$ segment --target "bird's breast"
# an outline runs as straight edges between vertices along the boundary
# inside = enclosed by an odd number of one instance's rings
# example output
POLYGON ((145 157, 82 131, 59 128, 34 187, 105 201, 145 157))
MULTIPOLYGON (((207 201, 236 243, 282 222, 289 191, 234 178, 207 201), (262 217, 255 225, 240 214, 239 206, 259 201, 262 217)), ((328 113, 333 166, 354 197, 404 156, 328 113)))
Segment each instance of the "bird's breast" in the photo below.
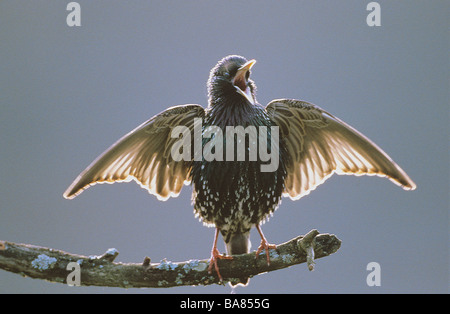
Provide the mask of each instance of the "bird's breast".
POLYGON ((193 198, 195 212, 200 216, 204 222, 224 226, 240 227, 244 229, 259 222, 276 209, 280 201, 286 174, 284 162, 279 160, 283 155, 279 147, 273 148, 274 134, 272 127, 276 127, 261 109, 248 112, 229 112, 215 112, 205 118, 202 127, 202 156, 201 160, 194 161, 191 174, 194 189, 193 198), (261 166, 275 162, 269 158, 277 159, 277 167, 268 171, 263 171, 261 166))

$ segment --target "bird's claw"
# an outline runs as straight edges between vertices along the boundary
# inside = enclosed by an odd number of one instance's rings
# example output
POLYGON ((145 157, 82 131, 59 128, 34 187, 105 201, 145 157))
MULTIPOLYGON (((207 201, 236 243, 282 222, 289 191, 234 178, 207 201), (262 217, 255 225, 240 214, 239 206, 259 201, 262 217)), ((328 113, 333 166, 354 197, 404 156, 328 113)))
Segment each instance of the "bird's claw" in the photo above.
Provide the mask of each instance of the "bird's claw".
POLYGON ((220 254, 220 253, 217 248, 213 248, 211 255, 210 263, 208 269, 208 273, 212 274, 212 268, 214 265, 214 268, 217 274, 220 281, 221 283, 223 280, 223 279, 219 271, 219 268, 217 264, 217 260, 220 259, 225 259, 230 260, 234 258, 231 256, 227 256, 223 254, 220 254))
POLYGON ((269 249, 276 249, 276 245, 272 244, 269 244, 264 238, 263 240, 262 238, 261 243, 256 252, 256 258, 258 258, 259 254, 264 250, 265 250, 267 259, 267 265, 270 266, 270 260, 269 249))

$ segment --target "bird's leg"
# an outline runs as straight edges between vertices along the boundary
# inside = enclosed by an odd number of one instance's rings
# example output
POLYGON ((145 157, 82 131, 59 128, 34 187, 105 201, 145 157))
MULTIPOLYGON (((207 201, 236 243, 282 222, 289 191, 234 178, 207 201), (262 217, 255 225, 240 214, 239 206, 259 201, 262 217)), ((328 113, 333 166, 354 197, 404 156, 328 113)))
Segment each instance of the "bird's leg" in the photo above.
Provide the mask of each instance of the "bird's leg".
POLYGON ((264 236, 264 235, 259 225, 256 225, 256 228, 261 238, 261 243, 256 252, 256 258, 258 258, 258 255, 262 252, 263 248, 266 252, 267 260, 267 264, 270 265, 269 249, 276 249, 276 245, 272 244, 269 244, 264 236))
POLYGON ((215 234, 211 255, 210 263, 208 268, 208 272, 211 273, 213 265, 221 283, 223 281, 217 264, 217 259, 232 259, 232 257, 230 256, 225 256, 224 254, 220 254, 220 253, 217 248, 217 241, 219 233, 219 228, 216 228, 215 234))

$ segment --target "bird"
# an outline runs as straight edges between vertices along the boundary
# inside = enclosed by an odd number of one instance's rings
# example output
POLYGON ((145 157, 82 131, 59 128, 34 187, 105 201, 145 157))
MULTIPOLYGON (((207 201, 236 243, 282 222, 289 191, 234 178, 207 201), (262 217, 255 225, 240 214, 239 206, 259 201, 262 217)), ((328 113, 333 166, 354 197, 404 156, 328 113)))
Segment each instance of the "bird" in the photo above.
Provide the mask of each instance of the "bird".
POLYGON ((184 185, 192 185, 192 202, 194 214, 204 225, 216 228, 208 268, 210 274, 214 268, 219 280, 223 280, 217 263, 218 259, 232 259, 234 255, 250 253, 250 229, 255 228, 262 239, 256 251, 256 259, 263 250, 270 265, 270 250, 277 247, 267 241, 260 226, 277 210, 284 196, 296 201, 308 194, 334 174, 375 175, 387 178, 405 190, 414 190, 416 185, 405 172, 379 147, 367 137, 348 124, 313 103, 295 99, 276 99, 269 102, 265 107, 256 101, 256 83, 250 78, 255 59, 250 60, 238 55, 229 55, 221 59, 211 70, 207 82, 208 104, 206 108, 196 104, 175 105, 152 117, 121 138, 92 162, 73 182, 62 195, 71 200, 90 186, 101 183, 128 182, 134 180, 143 188, 162 201, 179 195, 184 185), (225 242, 226 254, 221 254, 217 247, 219 233, 225 242), (183 127, 180 132, 174 132, 178 127, 183 127))

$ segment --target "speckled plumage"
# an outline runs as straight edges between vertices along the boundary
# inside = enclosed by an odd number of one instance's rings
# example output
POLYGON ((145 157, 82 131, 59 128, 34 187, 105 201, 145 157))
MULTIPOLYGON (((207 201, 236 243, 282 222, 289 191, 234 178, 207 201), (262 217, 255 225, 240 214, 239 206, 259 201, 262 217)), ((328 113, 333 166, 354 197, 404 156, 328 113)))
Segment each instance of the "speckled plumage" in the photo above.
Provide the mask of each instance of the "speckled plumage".
MULTIPOLYGON (((278 150, 279 166, 275 172, 261 172, 260 165, 265 162, 260 160, 259 153, 256 161, 250 161, 249 150, 255 147, 249 144, 250 139, 247 134, 245 146, 246 153, 244 161, 237 161, 237 144, 235 148, 233 161, 208 161, 204 160, 193 162, 192 173, 194 210, 204 223, 216 226, 220 231, 226 244, 229 255, 247 253, 250 248, 248 240, 250 229, 254 226, 259 224, 275 211, 280 203, 286 176, 286 170, 285 166, 288 156, 282 141, 278 150), (237 243, 231 241, 236 234, 237 243)), ((271 127, 276 126, 267 114, 264 107, 257 103, 252 103, 237 92, 231 81, 238 69, 247 63, 246 59, 239 56, 228 56, 220 61, 211 71, 207 86, 209 95, 209 104, 203 124, 203 131, 213 124, 225 132, 227 126, 242 126, 244 129, 253 125, 258 132, 267 131, 267 147, 270 151, 271 127), (262 131, 259 126, 266 126, 262 131)), ((256 88, 248 72, 247 79, 247 85, 254 99, 256 88)), ((224 136, 223 151, 226 157, 226 140, 224 136)), ((212 139, 204 138, 202 147, 212 139)))
MULTIPOLYGON (((236 148, 234 161, 198 161, 193 163, 192 173, 193 193, 194 212, 207 224, 211 224, 219 228, 226 243, 229 243, 233 234, 248 234, 251 228, 265 219, 278 207, 284 187, 284 182, 286 175, 285 163, 288 156, 285 152, 284 145, 280 142, 279 158, 279 168, 273 172, 261 172, 260 167, 262 160, 250 161, 249 154, 246 155, 245 161, 237 161, 236 148)), ((215 125, 224 130, 227 125, 239 125, 245 128, 250 125, 257 126, 266 126, 270 135, 270 127, 275 125, 268 117, 263 107, 249 103, 244 101, 226 103, 207 111, 203 128, 207 128, 210 125, 215 125)), ((233 254, 245 253, 231 248, 233 254)), ((224 142, 223 152, 226 156, 226 143, 224 142)), ((248 136, 245 149, 249 149, 248 136)), ((207 143, 210 139, 204 139, 203 144, 207 143)), ((270 150, 270 143, 266 147, 270 150)))

